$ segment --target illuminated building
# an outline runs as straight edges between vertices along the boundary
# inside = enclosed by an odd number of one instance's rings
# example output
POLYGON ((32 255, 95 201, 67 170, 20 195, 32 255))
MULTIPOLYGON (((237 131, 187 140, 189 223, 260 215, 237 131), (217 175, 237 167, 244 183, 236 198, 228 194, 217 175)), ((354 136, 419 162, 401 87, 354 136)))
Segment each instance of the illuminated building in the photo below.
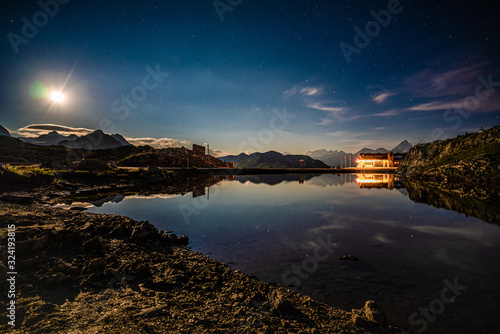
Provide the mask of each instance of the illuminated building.
POLYGON ((360 153, 356 161, 358 168, 375 168, 394 167, 398 167, 404 159, 406 157, 406 153, 394 153, 390 152, 388 153, 360 153))

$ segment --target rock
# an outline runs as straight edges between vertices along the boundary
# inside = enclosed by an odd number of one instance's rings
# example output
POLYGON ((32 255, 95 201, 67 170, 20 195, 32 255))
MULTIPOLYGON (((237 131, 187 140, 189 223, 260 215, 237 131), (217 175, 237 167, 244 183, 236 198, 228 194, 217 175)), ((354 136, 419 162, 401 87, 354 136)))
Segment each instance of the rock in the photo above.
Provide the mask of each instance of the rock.
POLYGON ((34 253, 35 252, 45 249, 48 245, 49 238, 46 234, 45 236, 35 239, 32 241, 32 245, 31 249, 34 253))
POLYGON ((152 277, 152 273, 150 269, 147 265, 139 265, 136 269, 131 272, 132 275, 137 277, 140 278, 147 278, 152 277))
POLYGON ((8 195, 4 195, 0 197, 0 201, 1 201, 9 203, 24 204, 26 205, 31 204, 34 202, 34 198, 30 196, 9 195, 8 195))
POLYGON ((102 246, 99 237, 93 237, 82 245, 84 250, 87 251, 92 251, 99 252, 102 250, 102 246))
POLYGON ((87 210, 87 208, 78 206, 73 206, 75 207, 71 207, 70 210, 79 211, 83 211, 87 210))
POLYGON ((339 257, 339 260, 346 260, 355 261, 359 260, 359 258, 355 256, 351 255, 343 255, 339 257))
POLYGON ((68 282, 69 281, 68 276, 63 273, 59 272, 56 273, 49 276, 44 276, 43 280, 43 284, 49 286, 57 286, 62 285, 68 282))
POLYGON ((106 263, 104 259, 102 258, 94 258, 89 264, 89 268, 94 271, 105 267, 106 265, 106 263))
POLYGON ((136 242, 148 242, 155 238, 160 236, 158 229, 151 224, 147 221, 142 221, 141 220, 140 225, 134 227, 130 237, 130 240, 136 242))
POLYGON ((143 310, 135 314, 135 316, 142 318, 151 318, 161 316, 166 316, 167 314, 168 307, 162 306, 164 307, 151 307, 143 310))
POLYGON ((278 289, 272 291, 269 295, 269 301, 271 305, 272 311, 273 313, 278 314, 292 314, 296 312, 297 311, 295 307, 285 298, 282 291, 278 289))
POLYGON ((368 322, 369 323, 375 323, 384 326, 388 325, 387 319, 385 315, 381 310, 379 306, 373 301, 369 299, 365 304, 363 308, 353 315, 353 321, 355 325, 364 325, 368 322))
POLYGON ((177 240, 179 244, 187 246, 189 243, 189 237, 185 235, 182 235, 182 236, 177 239, 179 240, 177 240))
POLYGON ((32 240, 24 240, 22 241, 16 241, 16 251, 19 252, 24 252, 32 249, 32 240))
POLYGON ((66 273, 72 270, 73 268, 67 264, 67 263, 62 260, 60 260, 57 264, 56 268, 58 271, 66 273))

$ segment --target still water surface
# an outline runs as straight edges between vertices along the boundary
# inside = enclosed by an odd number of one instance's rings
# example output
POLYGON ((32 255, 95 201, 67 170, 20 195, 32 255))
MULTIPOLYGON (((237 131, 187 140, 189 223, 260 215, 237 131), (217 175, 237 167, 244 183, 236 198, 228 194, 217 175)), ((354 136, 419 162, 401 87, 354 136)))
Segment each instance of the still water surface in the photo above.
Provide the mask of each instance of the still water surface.
POLYGON ((412 202, 403 186, 388 175, 347 175, 293 176, 261 175, 226 179, 208 188, 198 189, 186 195, 170 195, 118 197, 114 202, 90 208, 91 212, 126 215, 137 220, 148 220, 160 229, 188 235, 193 249, 265 281, 278 283, 336 307, 347 309, 361 308, 368 299, 377 301, 392 323, 405 327, 413 332, 440 333, 500 333, 500 227, 460 213, 412 202), (341 255, 352 255, 360 259, 356 261, 339 260, 341 255))

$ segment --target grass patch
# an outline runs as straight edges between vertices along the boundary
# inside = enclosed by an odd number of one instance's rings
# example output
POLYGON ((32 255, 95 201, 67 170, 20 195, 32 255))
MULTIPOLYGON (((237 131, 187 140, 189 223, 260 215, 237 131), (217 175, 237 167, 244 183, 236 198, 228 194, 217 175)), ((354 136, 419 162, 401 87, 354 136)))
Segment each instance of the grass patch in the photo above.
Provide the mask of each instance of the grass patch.
POLYGON ((47 183, 51 183, 56 177, 56 172, 52 169, 36 167, 14 167, 7 164, 0 166, 0 180, 5 183, 14 182, 21 182, 25 183, 30 182, 47 183))

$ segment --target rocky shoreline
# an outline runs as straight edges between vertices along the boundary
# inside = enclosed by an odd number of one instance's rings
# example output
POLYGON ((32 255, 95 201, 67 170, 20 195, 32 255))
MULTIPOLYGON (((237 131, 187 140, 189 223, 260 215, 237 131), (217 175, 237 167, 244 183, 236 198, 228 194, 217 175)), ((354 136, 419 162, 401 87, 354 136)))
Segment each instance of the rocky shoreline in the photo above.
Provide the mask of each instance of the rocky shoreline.
POLYGON ((500 194, 499 190, 500 182, 500 127, 497 126, 487 130, 482 130, 476 133, 462 135, 452 139, 434 141, 426 144, 419 144, 411 148, 407 156, 397 171, 398 175, 402 177, 404 185, 413 201, 463 213, 479 218, 490 223, 498 224, 500 217, 500 194))
POLYGON ((0 239, 2 264, 0 268, 0 283, 3 291, 7 291, 7 251, 8 225, 15 225, 16 251, 16 330, 7 324, 7 296, 3 293, 0 302, 0 332, 33 333, 117 333, 125 331, 132 333, 292 333, 398 333, 398 329, 387 325, 384 314, 371 301, 359 310, 346 311, 332 308, 310 298, 272 284, 265 283, 230 268, 226 265, 187 248, 188 238, 159 230, 146 221, 136 221, 124 216, 103 215, 56 208, 37 202, 36 197, 33 204, 24 204, 0 202, 0 239))
POLYGON ((474 133, 462 135, 452 139, 439 140, 424 144, 418 144, 411 148, 402 164, 398 169, 398 173, 409 179, 417 179, 437 184, 441 184, 445 187, 452 189, 459 187, 474 188, 479 185, 488 188, 492 188, 500 184, 500 125, 489 129, 474 133))

